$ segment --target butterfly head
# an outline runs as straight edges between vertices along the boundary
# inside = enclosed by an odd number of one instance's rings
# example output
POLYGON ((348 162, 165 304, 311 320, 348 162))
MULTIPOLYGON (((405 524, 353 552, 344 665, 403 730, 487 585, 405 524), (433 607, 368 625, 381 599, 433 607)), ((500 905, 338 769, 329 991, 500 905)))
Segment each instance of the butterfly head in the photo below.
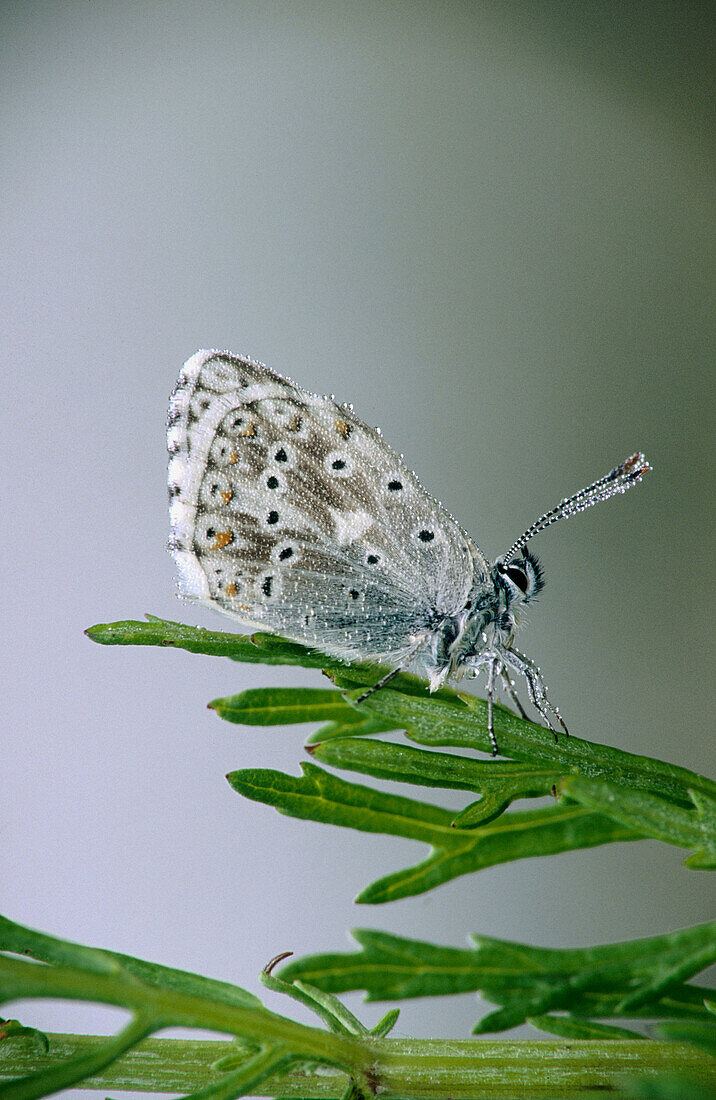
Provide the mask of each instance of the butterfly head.
POLYGON ((538 558, 524 547, 521 552, 521 556, 506 562, 502 559, 498 559, 493 568, 493 579, 496 587, 505 589, 509 605, 527 604, 538 595, 544 586, 543 570, 538 558))
POLYGON ((538 559, 524 548, 521 555, 508 561, 498 558, 492 569, 492 579, 497 597, 493 628, 498 640, 504 644, 509 645, 522 617, 521 612, 539 593, 544 587, 543 571, 538 559))

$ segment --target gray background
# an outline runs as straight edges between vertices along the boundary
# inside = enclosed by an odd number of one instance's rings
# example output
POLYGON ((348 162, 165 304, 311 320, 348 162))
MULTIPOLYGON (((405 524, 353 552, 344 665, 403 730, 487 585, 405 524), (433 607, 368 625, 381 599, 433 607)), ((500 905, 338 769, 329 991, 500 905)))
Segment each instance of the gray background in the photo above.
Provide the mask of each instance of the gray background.
MULTIPOLYGON (((166 537, 164 422, 167 400, 182 362, 199 346, 226 347, 258 357, 313 390, 333 392, 383 433, 491 557, 499 553, 543 510, 642 447, 655 468, 639 489, 535 539, 548 585, 522 636, 575 734, 709 771, 711 570, 709 404, 712 199, 706 42, 708 5, 671 3, 95 3, 2 3, 0 28, 2 372, 3 599, 2 604, 2 910, 15 919, 60 935, 232 980, 256 990, 258 969, 274 954, 347 948, 346 929, 359 924, 460 946, 470 930, 563 947, 654 934, 710 917, 707 877, 682 868, 683 852, 647 842, 500 867, 375 911, 351 901, 370 880, 424 854, 414 843, 295 822, 232 794, 223 774, 241 765, 297 770, 305 728, 256 730, 226 725, 206 710, 206 701, 253 685, 322 683, 319 672, 244 667, 179 652, 94 647, 81 633, 90 623, 154 614, 220 629, 231 622, 177 603, 166 537)), ((397 1034, 465 1036, 479 1011, 472 995, 405 1005, 397 1034)), ((107 1009, 17 1006, 30 1023, 62 1029, 101 1029, 114 1017, 107 1009)))

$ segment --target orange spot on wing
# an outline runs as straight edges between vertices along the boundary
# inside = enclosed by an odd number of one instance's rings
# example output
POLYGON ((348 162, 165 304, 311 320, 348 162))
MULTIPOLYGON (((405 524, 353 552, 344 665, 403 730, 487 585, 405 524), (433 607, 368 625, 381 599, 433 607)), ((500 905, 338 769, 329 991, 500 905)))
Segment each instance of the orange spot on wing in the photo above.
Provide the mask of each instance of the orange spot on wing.
POLYGON ((256 433, 256 423, 251 422, 244 428, 239 431, 238 435, 242 437, 249 438, 255 437, 256 433))
POLYGON ((220 491, 220 495, 224 504, 228 505, 231 500, 233 496, 233 491, 231 490, 220 491))
POLYGON ((211 547, 212 550, 219 550, 224 548, 234 541, 234 533, 230 530, 225 531, 217 532, 213 543, 211 547))
POLYGON ((345 420, 340 418, 335 421, 335 426, 338 433, 343 439, 347 439, 349 437, 351 430, 351 425, 345 420))
POLYGON ((225 594, 230 598, 234 598, 237 594, 238 590, 237 586, 235 582, 230 582, 225 589, 225 594))

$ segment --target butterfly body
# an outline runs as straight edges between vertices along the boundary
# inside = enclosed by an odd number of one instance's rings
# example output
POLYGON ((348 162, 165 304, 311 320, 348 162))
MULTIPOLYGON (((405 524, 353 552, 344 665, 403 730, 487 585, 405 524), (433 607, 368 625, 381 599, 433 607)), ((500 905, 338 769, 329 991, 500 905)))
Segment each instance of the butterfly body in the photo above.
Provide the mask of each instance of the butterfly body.
POLYGON ((178 569, 180 594, 223 610, 248 628, 275 633, 344 660, 383 663, 394 669, 413 666, 427 677, 433 691, 448 679, 486 667, 489 678, 509 667, 526 674, 531 697, 545 719, 549 709, 536 668, 511 648, 521 609, 542 587, 540 564, 527 552, 490 563, 453 517, 427 491, 380 434, 331 397, 312 394, 254 360, 216 351, 199 351, 186 362, 173 395, 168 416, 170 547, 178 569))

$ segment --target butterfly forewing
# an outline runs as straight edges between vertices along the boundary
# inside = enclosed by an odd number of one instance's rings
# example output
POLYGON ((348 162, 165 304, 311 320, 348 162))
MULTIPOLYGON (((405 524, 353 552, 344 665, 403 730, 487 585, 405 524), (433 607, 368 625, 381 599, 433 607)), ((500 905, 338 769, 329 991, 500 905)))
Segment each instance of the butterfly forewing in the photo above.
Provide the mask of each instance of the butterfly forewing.
POLYGON ((170 545, 178 566, 181 594, 216 605, 251 628, 267 630, 345 658, 384 659, 399 663, 445 616, 457 613, 465 604, 476 571, 487 574, 487 563, 470 539, 375 430, 329 398, 310 394, 257 362, 217 352, 198 352, 184 367, 171 402, 168 427, 172 535, 170 545))

